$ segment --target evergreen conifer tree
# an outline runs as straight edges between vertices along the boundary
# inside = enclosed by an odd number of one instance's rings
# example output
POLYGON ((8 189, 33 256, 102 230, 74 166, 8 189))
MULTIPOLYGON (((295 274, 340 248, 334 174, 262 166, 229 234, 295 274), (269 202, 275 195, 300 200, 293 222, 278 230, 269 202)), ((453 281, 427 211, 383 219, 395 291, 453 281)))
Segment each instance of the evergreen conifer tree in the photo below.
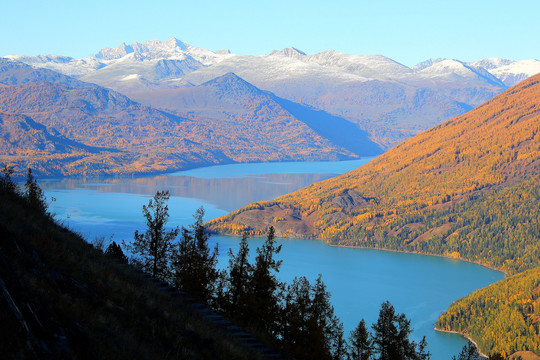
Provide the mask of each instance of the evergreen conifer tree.
POLYGON ((13 181, 11 177, 14 171, 12 167, 11 167, 6 164, 5 163, 1 171, 2 176, 0 178, 0 189, 7 193, 15 194, 19 191, 17 191, 17 186, 13 181))
POLYGON ((249 256, 248 235, 244 234, 241 240, 239 249, 237 254, 235 256, 230 248, 229 251, 229 260, 227 286, 228 293, 226 309, 227 312, 231 318, 245 318, 246 314, 246 305, 248 302, 248 295, 249 291, 248 287, 250 279, 252 275, 252 267, 249 261, 249 256))
POLYGON ((349 338, 348 347, 348 358, 351 360, 369 360, 373 353, 373 342, 370 334, 366 327, 365 321, 366 320, 362 319, 357 326, 351 333, 349 338))
POLYGON ((104 253, 106 255, 124 264, 126 264, 128 261, 127 257, 126 257, 121 248, 114 240, 107 248, 104 253))
POLYGON ((132 254, 136 256, 131 260, 139 267, 153 276, 161 279, 165 281, 170 281, 172 273, 170 264, 173 252, 173 243, 180 229, 176 228, 169 230, 165 228, 169 218, 167 202, 170 197, 169 191, 158 191, 149 201, 148 205, 143 205, 142 210, 145 221, 148 229, 143 233, 135 231, 133 244, 124 244, 132 254))
POLYGON ((45 201, 45 197, 41 188, 40 188, 32 174, 31 168, 28 168, 27 175, 27 179, 24 186, 25 188, 24 196, 28 203, 30 207, 42 213, 45 213, 47 206, 45 201))
POLYGON ((452 360, 478 360, 482 359, 482 358, 479 353, 477 348, 472 342, 468 342, 462 349, 462 350, 458 356, 454 356, 452 360))
POLYGON ((412 332, 410 325, 410 321, 406 318, 404 314, 396 314, 393 306, 387 301, 382 304, 378 319, 376 323, 371 326, 374 331, 373 335, 374 353, 378 355, 378 360, 392 360, 396 359, 409 360, 426 360, 430 358, 430 354, 425 350, 426 346, 425 338, 420 344, 416 344, 414 341, 410 341, 409 337, 412 332))
POLYGON ((275 275, 279 271, 282 261, 278 261, 273 257, 281 251, 281 245, 276 246, 274 228, 270 227, 265 243, 261 247, 256 250, 257 254, 249 287, 249 311, 251 319, 251 323, 256 327, 270 334, 275 335, 277 331, 276 315, 280 311, 279 303, 280 301, 278 292, 282 285, 275 275))
POLYGON ((208 245, 209 235, 204 226, 203 218, 205 213, 203 207, 197 209, 194 215, 195 221, 190 230, 182 227, 182 235, 175 253, 173 264, 174 270, 174 282, 175 286, 182 290, 187 292, 199 301, 208 304, 215 302, 216 293, 216 289, 219 273, 216 267, 217 263, 218 249, 217 243, 213 251, 211 251, 208 245))

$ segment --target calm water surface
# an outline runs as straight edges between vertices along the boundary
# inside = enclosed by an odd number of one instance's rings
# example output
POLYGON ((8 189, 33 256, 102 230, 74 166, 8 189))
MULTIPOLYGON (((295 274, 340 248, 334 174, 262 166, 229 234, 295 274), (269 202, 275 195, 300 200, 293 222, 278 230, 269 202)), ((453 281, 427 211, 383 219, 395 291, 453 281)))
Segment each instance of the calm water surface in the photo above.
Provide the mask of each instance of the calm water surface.
MULTIPOLYGON (((137 178, 74 179, 40 180, 47 197, 57 198, 51 207, 56 217, 91 241, 99 237, 117 241, 130 241, 136 229, 145 230, 140 208, 159 190, 169 190, 172 196, 169 202, 170 225, 188 225, 193 221, 192 214, 197 207, 205 206, 207 219, 223 215, 254 201, 267 200, 353 169, 372 159, 368 158, 361 160, 338 162, 239 164, 209 167, 162 175, 137 178)), ((501 273, 470 263, 437 257, 372 250, 331 247, 314 240, 282 240, 283 247, 280 257, 283 261, 280 278, 289 283, 294 277, 304 275, 312 282, 320 272, 332 295, 332 302, 348 333, 364 317, 369 325, 376 321, 381 302, 388 300, 411 320, 414 329, 413 338, 419 341, 425 334, 433 360, 452 359, 466 342, 458 335, 435 332, 432 327, 439 314, 457 299, 503 278, 501 273)), ((238 249, 237 237, 214 236, 211 241, 220 243, 221 265, 226 266, 226 255, 228 248, 238 249)), ((251 239, 250 246, 252 255, 264 239, 251 239)))

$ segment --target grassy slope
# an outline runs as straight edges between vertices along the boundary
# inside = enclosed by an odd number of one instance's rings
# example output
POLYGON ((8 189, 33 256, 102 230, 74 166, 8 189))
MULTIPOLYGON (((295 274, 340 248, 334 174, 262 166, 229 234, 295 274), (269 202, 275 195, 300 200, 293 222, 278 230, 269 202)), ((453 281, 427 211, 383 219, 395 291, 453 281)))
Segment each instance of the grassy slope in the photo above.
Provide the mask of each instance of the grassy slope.
POLYGON ((180 300, 158 290, 157 286, 146 280, 129 268, 113 262, 73 233, 57 225, 48 218, 29 210, 20 199, 0 193, 0 308, 3 317, 0 323, 0 352, 3 358, 54 359, 165 359, 169 358, 206 359, 226 358, 237 359, 258 358, 255 354, 233 341, 230 337, 191 313, 180 300))

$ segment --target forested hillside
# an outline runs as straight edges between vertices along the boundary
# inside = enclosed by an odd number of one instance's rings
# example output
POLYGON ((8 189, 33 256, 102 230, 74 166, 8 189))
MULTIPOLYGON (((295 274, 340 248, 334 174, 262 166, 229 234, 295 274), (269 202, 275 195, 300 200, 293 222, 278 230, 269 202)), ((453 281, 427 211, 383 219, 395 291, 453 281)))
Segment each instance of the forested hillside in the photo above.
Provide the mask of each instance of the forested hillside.
POLYGON ((513 276, 473 293, 468 296, 453 303, 445 313, 438 319, 436 326, 443 330, 454 330, 468 335, 474 339, 480 349, 489 349, 507 355, 513 354, 519 351, 533 351, 540 355, 540 268, 535 268, 513 276))
POLYGON ((330 243, 433 253, 466 259, 502 269, 511 273, 540 265, 539 224, 540 176, 540 76, 536 76, 512 88, 469 113, 451 120, 409 140, 362 167, 338 177, 321 182, 269 202, 252 204, 231 214, 213 221, 210 226, 216 231, 236 233, 246 231, 256 234, 273 224, 279 236, 309 237, 320 238, 330 243))

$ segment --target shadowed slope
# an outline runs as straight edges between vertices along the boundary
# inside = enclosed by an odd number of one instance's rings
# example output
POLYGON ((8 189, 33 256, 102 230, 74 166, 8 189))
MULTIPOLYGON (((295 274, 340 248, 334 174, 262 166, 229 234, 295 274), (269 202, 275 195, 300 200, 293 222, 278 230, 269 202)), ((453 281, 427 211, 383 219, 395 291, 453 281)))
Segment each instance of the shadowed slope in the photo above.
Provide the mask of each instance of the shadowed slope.
POLYGON ((240 126, 247 128, 276 126, 276 119, 283 118, 287 123, 287 127, 294 127, 298 129, 296 135, 290 134, 293 138, 302 137, 309 142, 319 137, 323 139, 328 147, 338 147, 337 154, 342 153, 341 157, 349 152, 361 156, 371 156, 382 152, 381 147, 370 140, 366 132, 360 130, 357 126, 342 118, 280 98, 269 92, 261 90, 231 72, 207 82, 199 86, 177 89, 156 91, 145 93, 131 94, 132 98, 149 105, 177 112, 183 116, 197 116, 217 120, 220 124, 227 123, 235 127, 237 132, 244 131, 240 126))

